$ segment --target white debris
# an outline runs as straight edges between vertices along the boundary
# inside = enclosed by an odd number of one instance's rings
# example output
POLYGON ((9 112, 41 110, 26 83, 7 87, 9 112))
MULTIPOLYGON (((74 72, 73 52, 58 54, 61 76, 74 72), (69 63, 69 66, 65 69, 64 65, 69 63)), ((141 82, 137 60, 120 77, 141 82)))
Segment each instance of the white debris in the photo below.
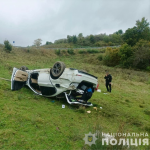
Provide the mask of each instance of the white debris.
POLYGON ((98 89, 97 92, 101 92, 101 89, 98 89))
POLYGON ((91 111, 87 111, 87 113, 91 113, 91 111))
POLYGON ((102 107, 99 108, 102 109, 102 107))
POLYGON ((93 110, 94 108, 97 112, 97 107, 93 107, 93 110))
POLYGON ((65 108, 65 105, 62 105, 62 108, 65 108))

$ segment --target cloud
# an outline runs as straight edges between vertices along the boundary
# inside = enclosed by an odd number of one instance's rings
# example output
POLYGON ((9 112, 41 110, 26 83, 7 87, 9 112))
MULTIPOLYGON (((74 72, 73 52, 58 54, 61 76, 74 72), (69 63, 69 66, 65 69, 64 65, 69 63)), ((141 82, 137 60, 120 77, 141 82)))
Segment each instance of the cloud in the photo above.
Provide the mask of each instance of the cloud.
POLYGON ((25 46, 32 45, 35 39, 40 38, 43 40, 43 45, 47 41, 51 41, 53 42, 58 39, 65 38, 69 35, 77 35, 82 32, 84 36, 91 34, 96 34, 105 33, 110 34, 120 29, 126 30, 126 29, 134 26, 136 21, 144 17, 150 22, 150 4, 149 0, 133 0, 135 1, 128 0, 124 1, 124 0, 78 0, 31 0, 6 0, 1 2, 0 17, 0 32, 1 30, 0 39, 0 43, 4 43, 2 42, 7 38, 10 42, 15 41, 17 45, 21 46, 25 46))

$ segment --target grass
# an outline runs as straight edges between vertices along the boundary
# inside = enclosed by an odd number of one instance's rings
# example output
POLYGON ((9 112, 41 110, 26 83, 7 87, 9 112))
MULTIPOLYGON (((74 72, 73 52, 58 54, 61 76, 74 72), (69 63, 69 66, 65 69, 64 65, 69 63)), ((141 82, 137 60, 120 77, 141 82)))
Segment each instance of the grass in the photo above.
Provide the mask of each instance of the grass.
MULTIPOLYGON (((106 133, 111 133, 122 132, 126 133, 133 132, 137 133, 144 132, 150 134, 150 95, 149 72, 144 72, 125 69, 108 67, 101 65, 99 60, 97 60, 97 54, 91 54, 85 53, 84 57, 76 51, 74 51, 74 55, 69 55, 64 53, 61 57, 56 55, 54 50, 30 48, 30 51, 18 49, 20 48, 15 48, 9 53, 4 52, 0 47, 0 77, 2 77, 10 79, 13 67, 19 68, 24 65, 30 69, 45 68, 49 68, 53 66, 54 62, 58 61, 62 61, 69 67, 77 68, 81 70, 85 70, 99 78, 99 87, 103 93, 95 92, 90 101, 97 107, 97 111, 91 107, 80 107, 69 105, 65 99, 60 100, 55 98, 48 98, 37 96, 29 89, 25 87, 18 91, 10 91, 10 82, 2 80, 0 80, 0 136, 1 134, 0 145, 0 149, 85 149, 98 149, 105 148, 101 146, 101 139, 98 140, 96 145, 89 146, 84 144, 85 143, 83 139, 85 135, 90 132, 94 133, 96 129, 106 133), (105 70, 109 70, 113 77, 112 88, 112 93, 107 95, 103 94, 106 91, 104 78, 105 70), (66 105, 65 109, 62 109, 62 104, 66 105), (123 123, 123 129, 119 128, 123 123), (86 112, 90 110, 90 115, 86 112)), ((135 149, 149 149, 149 147, 144 146, 140 146, 135 149)), ((106 148, 112 149, 115 147, 107 147, 106 148)))

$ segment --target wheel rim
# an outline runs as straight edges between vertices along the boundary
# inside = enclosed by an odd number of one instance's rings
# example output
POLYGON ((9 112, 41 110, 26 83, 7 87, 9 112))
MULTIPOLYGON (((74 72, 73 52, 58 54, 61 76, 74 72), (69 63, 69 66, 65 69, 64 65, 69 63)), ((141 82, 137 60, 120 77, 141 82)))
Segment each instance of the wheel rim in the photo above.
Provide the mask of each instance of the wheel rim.
POLYGON ((61 65, 58 63, 56 63, 53 68, 53 72, 56 76, 57 75, 61 72, 61 65))

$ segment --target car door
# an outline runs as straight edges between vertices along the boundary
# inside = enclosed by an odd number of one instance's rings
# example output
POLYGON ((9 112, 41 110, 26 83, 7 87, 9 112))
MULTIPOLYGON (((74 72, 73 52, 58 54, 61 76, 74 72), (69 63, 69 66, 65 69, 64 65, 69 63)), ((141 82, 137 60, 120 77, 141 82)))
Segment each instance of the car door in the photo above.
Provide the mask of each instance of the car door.
POLYGON ((11 80, 11 90, 15 91, 16 90, 20 90, 26 83, 28 79, 28 73, 25 71, 20 70, 16 68, 13 68, 13 70, 11 80))

